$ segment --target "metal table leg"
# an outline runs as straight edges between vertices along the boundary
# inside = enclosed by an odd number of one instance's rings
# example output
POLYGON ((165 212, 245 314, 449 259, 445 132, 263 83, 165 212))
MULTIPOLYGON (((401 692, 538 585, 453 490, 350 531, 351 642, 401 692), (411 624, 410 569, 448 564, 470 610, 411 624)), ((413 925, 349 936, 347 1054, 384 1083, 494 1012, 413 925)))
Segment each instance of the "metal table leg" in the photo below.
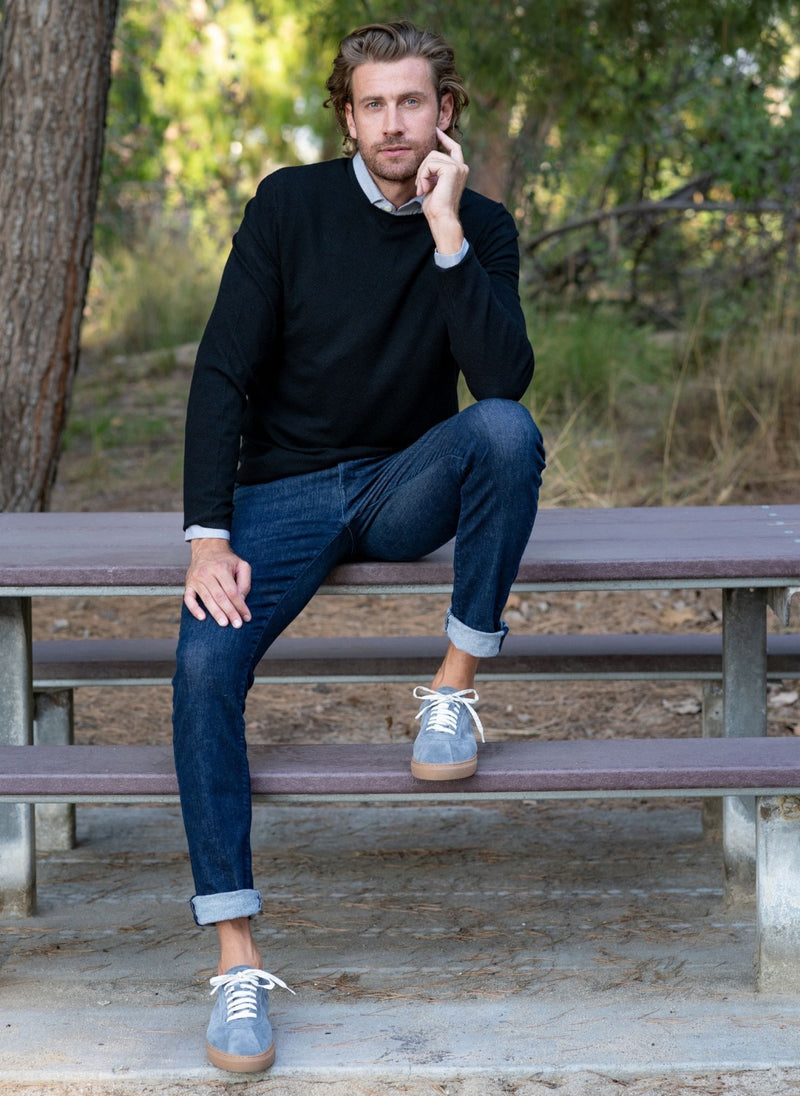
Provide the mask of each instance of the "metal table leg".
MULTIPOLYGON (((36 744, 66 746, 74 742, 74 695, 72 689, 41 691, 34 694, 34 740, 36 744)), ((74 848, 76 844, 75 805, 67 803, 40 803, 35 805, 35 847, 41 851, 65 850, 74 848)))
MULTIPOLYGON (((729 737, 764 736, 767 728, 766 689, 766 617, 767 591, 763 589, 738 588, 723 590, 723 708, 724 736, 729 737)), ((753 797, 729 796, 723 802, 723 846, 726 895, 729 902, 753 897, 755 890, 755 805, 753 797)))
MULTIPOLYGON (((707 680, 703 685, 702 714, 702 736, 719 738, 724 735, 723 705, 723 691, 721 682, 707 680)), ((721 842, 722 834, 723 798, 711 797, 704 800, 702 813, 703 835, 708 841, 721 842)))
MULTIPOLYGON (((757 886, 756 891, 757 937, 755 963, 757 986, 761 991, 797 993, 800 988, 800 797, 791 796, 760 797, 756 805, 757 886)), ((791 600, 800 590, 791 587, 770 590, 768 596, 770 606, 784 625, 789 625, 791 600)))
POLYGON ((800 798, 793 796, 773 796, 759 798, 756 811, 758 872, 757 887, 757 941, 755 965, 758 990, 772 992, 797 992, 800 987, 800 798))
MULTIPOLYGON (((0 742, 13 745, 28 745, 32 742, 33 730, 32 673, 31 666, 31 603, 29 598, 0 597, 0 742)), ((0 804, 0 909, 3 913, 26 916, 33 912, 35 904, 35 862, 34 811, 29 804, 0 804)))

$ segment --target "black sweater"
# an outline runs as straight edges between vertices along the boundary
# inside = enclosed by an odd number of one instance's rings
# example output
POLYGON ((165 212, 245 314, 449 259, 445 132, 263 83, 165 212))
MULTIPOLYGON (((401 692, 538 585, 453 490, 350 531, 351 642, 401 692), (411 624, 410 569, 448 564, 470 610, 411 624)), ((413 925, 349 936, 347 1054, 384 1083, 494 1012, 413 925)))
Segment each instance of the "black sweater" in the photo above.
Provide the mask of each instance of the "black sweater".
POLYGON ((199 349, 188 404, 185 459, 185 524, 229 529, 234 483, 251 484, 329 467, 344 460, 386 455, 410 444, 432 426, 457 412, 457 376, 461 369, 474 398, 521 398, 533 373, 533 356, 519 303, 517 234, 512 218, 502 206, 466 189, 459 214, 470 249, 462 262, 449 270, 436 267, 432 235, 424 215, 394 216, 372 206, 359 185, 350 160, 344 159, 280 170, 264 179, 247 207, 223 274, 218 296, 199 349))

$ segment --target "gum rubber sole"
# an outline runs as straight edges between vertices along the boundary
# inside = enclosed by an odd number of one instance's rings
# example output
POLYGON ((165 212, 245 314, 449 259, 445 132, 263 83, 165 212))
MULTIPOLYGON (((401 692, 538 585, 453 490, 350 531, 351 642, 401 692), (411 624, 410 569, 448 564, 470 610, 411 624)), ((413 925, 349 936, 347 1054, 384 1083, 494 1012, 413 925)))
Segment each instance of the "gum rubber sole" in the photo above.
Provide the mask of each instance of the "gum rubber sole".
POLYGON ((262 1054, 250 1056, 243 1056, 231 1055, 221 1051, 207 1043, 206 1048, 209 1062, 216 1067, 229 1072, 242 1073, 252 1073, 266 1071, 275 1061, 275 1046, 273 1042, 267 1050, 262 1054))
POLYGON ((464 761, 441 764, 421 763, 412 758, 411 763, 411 775, 417 779, 425 781, 449 781, 467 778, 473 775, 477 769, 477 756, 464 761))

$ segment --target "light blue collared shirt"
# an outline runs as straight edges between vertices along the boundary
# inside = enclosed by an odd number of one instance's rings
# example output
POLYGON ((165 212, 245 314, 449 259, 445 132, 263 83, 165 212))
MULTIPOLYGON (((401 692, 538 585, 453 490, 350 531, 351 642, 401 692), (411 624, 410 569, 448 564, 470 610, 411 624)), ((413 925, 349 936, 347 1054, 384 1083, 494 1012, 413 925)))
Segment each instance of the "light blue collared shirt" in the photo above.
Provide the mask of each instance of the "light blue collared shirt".
MULTIPOLYGON (((353 158, 354 173, 359 184, 372 205, 391 215, 398 216, 416 215, 422 213, 424 197, 414 197, 400 207, 396 207, 383 195, 369 171, 360 153, 357 152, 353 158)), ((185 541, 202 538, 231 539, 228 530, 210 528, 195 524, 188 527, 185 533, 185 541)), ((448 269, 457 266, 466 255, 469 249, 469 245, 465 238, 458 253, 444 255, 434 250, 434 261, 439 268, 448 269)))
POLYGON ((423 198, 417 195, 399 207, 394 206, 383 194, 369 171, 360 153, 358 151, 353 157, 353 165, 356 178, 364 193, 373 205, 385 212, 394 215, 414 215, 422 212, 423 198))

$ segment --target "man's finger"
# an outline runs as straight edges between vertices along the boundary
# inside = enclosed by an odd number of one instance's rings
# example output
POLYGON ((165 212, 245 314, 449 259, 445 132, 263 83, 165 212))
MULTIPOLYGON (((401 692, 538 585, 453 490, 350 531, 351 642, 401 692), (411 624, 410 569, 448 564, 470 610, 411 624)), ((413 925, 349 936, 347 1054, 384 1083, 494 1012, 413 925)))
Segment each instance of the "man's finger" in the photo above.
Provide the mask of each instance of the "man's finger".
POLYGON ((460 145, 443 131, 437 127, 435 132, 440 143, 448 154, 455 160, 464 163, 463 151, 460 145))
POLYGON ((418 196, 427 193, 432 190, 439 178, 439 174, 427 159, 418 170, 416 181, 416 192, 418 196))
POLYGON ((426 156, 418 170, 416 178, 417 194, 421 194, 432 190, 438 182, 443 172, 453 171, 454 159, 445 153, 433 151, 426 156))
POLYGON ((219 626, 224 627, 230 624, 235 628, 240 628, 243 622, 239 609, 234 601, 239 599, 230 599, 223 589, 214 599, 209 610, 219 626))
POLYGON ((189 577, 184 592, 184 602, 191 613, 199 620, 205 620, 207 611, 221 628, 229 624, 238 629, 252 618, 245 601, 245 594, 249 591, 250 581, 250 565, 244 564, 242 570, 237 570, 235 578, 228 570, 220 573, 211 570, 208 576, 209 581, 199 581, 195 578, 189 577))
POLYGON ((206 620, 206 614, 198 600, 195 592, 192 588, 187 586, 184 592, 184 596, 183 601, 187 608, 194 617, 201 621, 206 620))
POLYGON ((224 627, 230 624, 239 629, 242 625, 242 619, 238 608, 222 589, 218 588, 215 594, 207 590, 200 590, 200 597, 206 609, 220 627, 224 627))
MULTIPOLYGON (((250 591, 251 585, 251 566, 245 561, 240 559, 236 572, 237 592, 243 603, 250 591)), ((250 619, 249 611, 245 608, 244 612, 246 620, 250 619)))

